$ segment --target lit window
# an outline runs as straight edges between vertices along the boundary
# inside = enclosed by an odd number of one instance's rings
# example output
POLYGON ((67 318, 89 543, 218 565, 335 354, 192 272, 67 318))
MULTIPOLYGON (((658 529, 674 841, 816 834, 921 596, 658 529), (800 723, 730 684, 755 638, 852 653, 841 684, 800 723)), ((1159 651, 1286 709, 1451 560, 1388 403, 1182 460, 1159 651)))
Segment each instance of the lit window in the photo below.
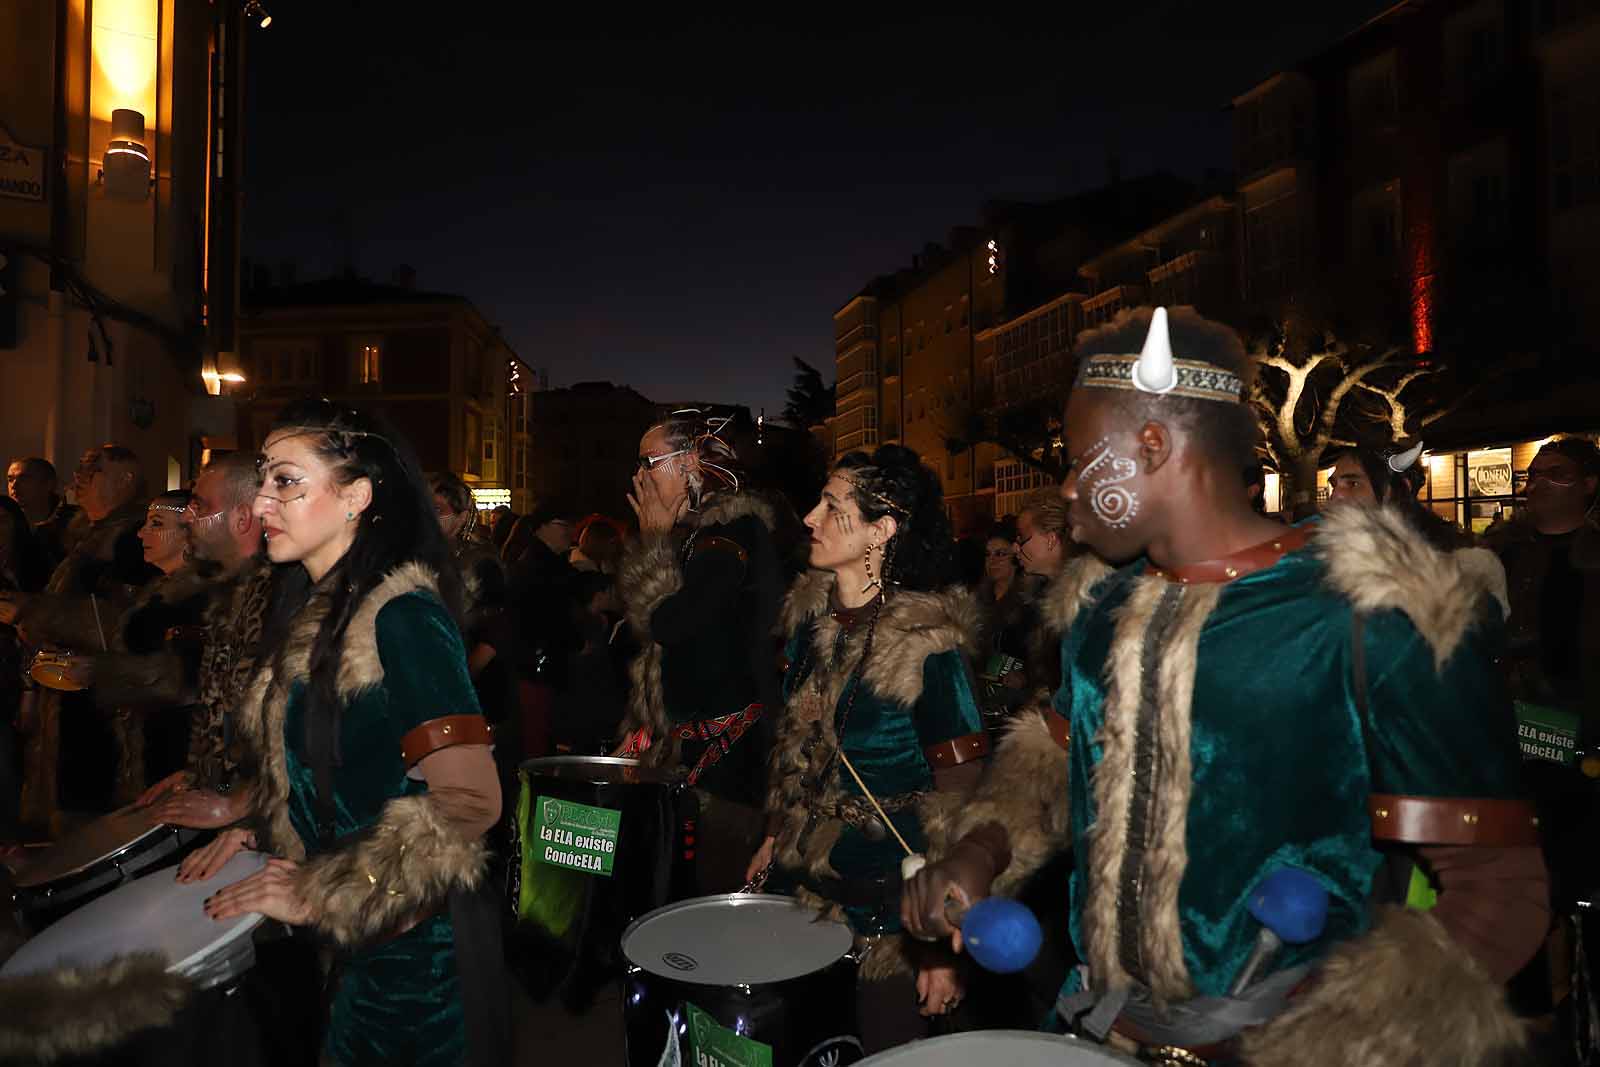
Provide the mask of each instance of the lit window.
POLYGON ((359 380, 361 384, 378 384, 381 380, 381 350, 379 345, 370 343, 362 345, 360 353, 359 380))

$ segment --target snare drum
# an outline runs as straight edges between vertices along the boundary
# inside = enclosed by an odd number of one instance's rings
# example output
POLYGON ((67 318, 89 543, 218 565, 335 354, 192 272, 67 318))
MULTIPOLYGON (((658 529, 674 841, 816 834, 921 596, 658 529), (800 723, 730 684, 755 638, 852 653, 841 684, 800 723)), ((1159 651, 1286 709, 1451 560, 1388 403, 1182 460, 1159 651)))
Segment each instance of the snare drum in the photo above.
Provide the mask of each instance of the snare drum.
POLYGON ((1141 1061, 1084 1040, 1029 1031, 994 1030, 959 1034, 919 1041, 882 1052, 862 1062, 861 1067, 965 1067, 976 1064, 1004 1065, 1008 1067, 1111 1067, 1115 1065, 1138 1065, 1141 1061))
POLYGON ((29 667, 29 675, 37 684, 53 690, 67 692, 81 691, 86 687, 68 676, 66 672, 72 661, 72 651, 51 648, 40 649, 34 656, 29 667))
POLYGON ((508 883, 512 921, 510 962, 533 997, 540 1001, 561 985, 577 1007, 622 970, 617 941, 629 923, 674 898, 673 887, 687 876, 675 846, 679 824, 677 776, 670 770, 643 766, 636 760, 610 757, 562 756, 530 760, 521 765, 518 803, 512 818, 512 862, 508 883))
POLYGON ((201 990, 231 982, 254 965, 254 946, 250 935, 263 917, 255 913, 217 922, 204 915, 203 902, 216 891, 263 869, 267 857, 261 853, 243 852, 230 859, 215 876, 203 882, 177 883, 177 865, 166 867, 88 903, 23 944, 0 969, 0 978, 14 978, 61 969, 92 967, 132 953, 157 953, 168 961, 167 971, 189 979, 201 990))
POLYGON ((18 864, 12 872, 13 904, 20 924, 36 933, 84 904, 186 854, 200 843, 206 832, 169 826, 152 821, 148 809, 130 806, 100 818, 18 864))
POLYGON ((628 1067, 652 1067, 664 1063, 769 1063, 776 1067, 841 1067, 863 1058, 855 1021, 855 963, 847 957, 854 939, 847 925, 825 919, 788 896, 731 894, 684 901, 653 912, 628 927, 621 946, 629 965, 623 988, 628 1067))

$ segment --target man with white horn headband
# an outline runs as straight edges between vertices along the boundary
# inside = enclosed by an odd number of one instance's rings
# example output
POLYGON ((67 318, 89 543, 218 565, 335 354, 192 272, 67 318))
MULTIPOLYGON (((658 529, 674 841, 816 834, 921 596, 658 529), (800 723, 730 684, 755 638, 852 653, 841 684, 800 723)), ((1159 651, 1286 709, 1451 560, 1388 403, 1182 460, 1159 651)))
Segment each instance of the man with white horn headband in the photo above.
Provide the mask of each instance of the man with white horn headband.
POLYGON ((1497 1064, 1524 1039, 1500 985, 1533 954, 1546 927, 1545 877, 1532 810, 1519 796, 1513 715, 1489 647, 1499 618, 1484 577, 1429 543, 1393 508, 1345 508, 1288 530, 1253 512, 1241 482, 1258 434, 1247 405, 1250 362, 1234 333, 1189 311, 1143 308, 1079 339, 1079 374, 1065 411, 1070 464, 1062 488, 1073 536, 1113 566, 1097 578, 1058 587, 1063 683, 1044 722, 1020 723, 1004 742, 957 829, 958 844, 908 883, 901 907, 912 933, 960 938, 943 916, 947 896, 978 898, 1015 881, 1058 848, 1073 847, 1069 929, 1082 964, 1065 983, 1051 1023, 1164 1062, 1322 1065, 1497 1064))

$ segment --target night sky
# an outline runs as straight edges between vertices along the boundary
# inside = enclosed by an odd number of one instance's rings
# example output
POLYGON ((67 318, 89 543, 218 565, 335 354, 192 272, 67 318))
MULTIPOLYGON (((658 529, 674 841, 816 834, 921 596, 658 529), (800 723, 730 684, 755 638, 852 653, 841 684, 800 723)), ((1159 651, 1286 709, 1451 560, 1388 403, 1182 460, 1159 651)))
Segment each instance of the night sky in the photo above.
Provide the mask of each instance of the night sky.
POLYGON ((320 0, 268 0, 273 26, 250 34, 244 254, 260 265, 294 261, 301 281, 354 268, 381 282, 402 262, 416 267, 419 287, 461 293, 473 300, 531 366, 548 369, 553 386, 599 377, 630 384, 653 399, 749 403, 777 414, 795 355, 832 374, 832 313, 873 276, 905 266, 926 241, 943 241, 950 226, 975 223, 986 198, 1043 199, 1101 185, 1112 153, 1128 177, 1162 167, 1198 179, 1208 168, 1231 169, 1230 97, 1307 57, 1390 5, 1390 0, 1326 0, 1318 3, 1186 2, 1056 5, 1058 22, 1013 16, 885 18, 858 4, 832 23, 823 8, 790 8, 791 21, 721 18, 661 7, 644 16, 616 6, 454 2, 423 5, 320 0))

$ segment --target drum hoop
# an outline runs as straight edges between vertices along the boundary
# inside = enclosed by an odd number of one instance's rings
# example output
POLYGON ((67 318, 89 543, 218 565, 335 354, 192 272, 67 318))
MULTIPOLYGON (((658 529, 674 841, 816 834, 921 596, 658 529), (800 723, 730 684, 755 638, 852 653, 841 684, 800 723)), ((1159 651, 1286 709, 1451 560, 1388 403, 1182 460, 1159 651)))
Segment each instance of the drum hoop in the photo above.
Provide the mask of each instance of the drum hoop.
MULTIPOLYGON (((1025 1044, 1046 1045, 1061 1052, 1071 1049, 1082 1053, 1085 1061, 1080 1067, 1096 1067, 1103 1064, 1119 1064, 1138 1065, 1141 1061, 1104 1046, 1070 1036, 1023 1030, 982 1030, 932 1037, 915 1043, 915 1052, 908 1045, 886 1050, 859 1062, 861 1067, 871 1065, 920 1062, 923 1057, 936 1054, 941 1048, 974 1046, 973 1051, 981 1051, 985 1045, 993 1046, 993 1052, 1003 1052, 1004 1048, 1025 1044)), ((1072 1060, 1057 1060, 1070 1067, 1072 1060)))
MULTIPOLYGON (((185 829, 167 824, 157 824, 124 844, 109 850, 98 857, 48 879, 30 882, 12 880, 17 890, 32 893, 48 893, 54 897, 66 890, 122 866, 121 860, 146 853, 156 853, 155 859, 166 854, 160 846, 169 839, 175 843, 175 848, 180 848, 188 842, 183 837, 185 829)), ((198 832, 190 831, 189 842, 198 836, 198 832)))
POLYGON ((604 756, 562 755, 556 756, 538 757, 524 761, 519 766, 519 770, 535 775, 546 769, 569 767, 597 767, 635 769, 661 776, 632 783, 594 776, 586 777, 572 777, 554 773, 546 776, 557 780, 602 785, 674 785, 677 777, 669 770, 650 766, 635 758, 604 756))

